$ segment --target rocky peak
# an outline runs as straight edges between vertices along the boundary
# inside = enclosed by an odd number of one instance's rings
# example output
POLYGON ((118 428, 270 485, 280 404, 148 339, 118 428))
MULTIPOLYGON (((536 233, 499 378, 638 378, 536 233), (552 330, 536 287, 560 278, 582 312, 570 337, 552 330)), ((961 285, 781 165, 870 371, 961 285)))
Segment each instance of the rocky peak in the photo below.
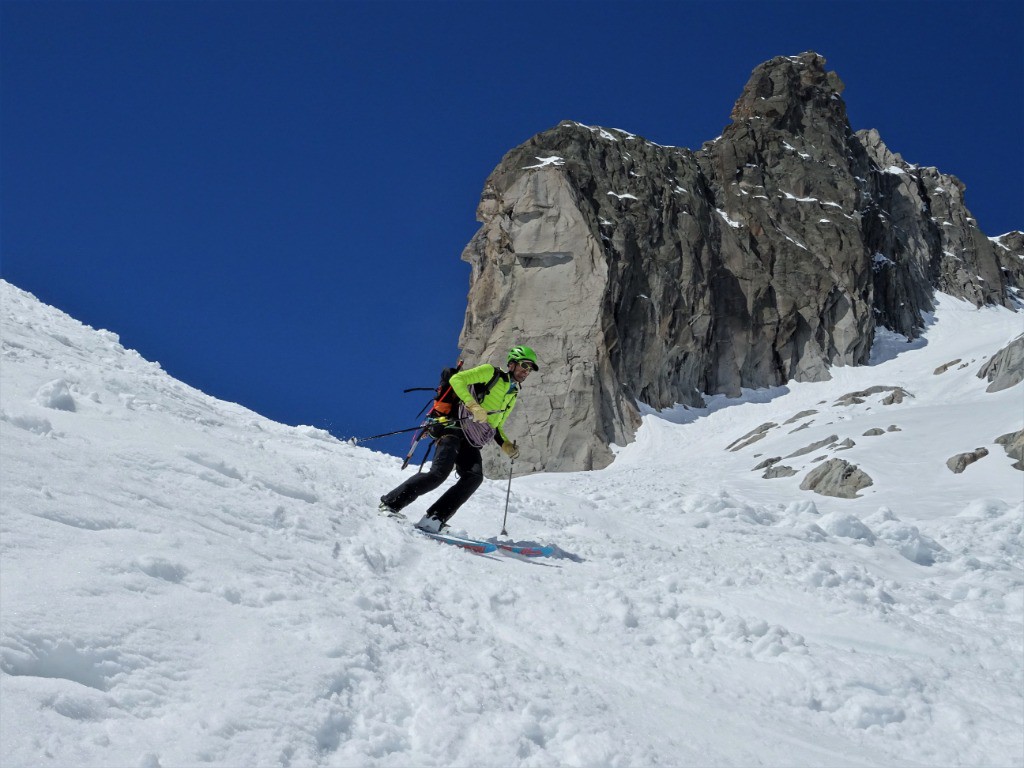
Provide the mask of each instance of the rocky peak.
POLYGON ((658 145, 624 131, 564 122, 509 151, 487 180, 477 213, 482 226, 462 254, 472 267, 469 301, 460 343, 465 360, 502 362, 505 349, 518 342, 534 346, 542 359, 542 374, 529 380, 509 431, 522 436, 523 456, 516 468, 566 470, 600 467, 612 460, 609 445, 631 441, 642 409, 703 403, 703 394, 739 395, 741 389, 828 378, 831 366, 866 364, 878 324, 913 338, 921 331, 936 289, 982 303, 1014 305, 1021 282, 1022 239, 1011 234, 992 241, 981 234, 963 201, 964 184, 934 169, 907 164, 872 131, 853 132, 847 119, 840 80, 816 53, 773 59, 755 69, 722 136, 698 151, 658 145))
POLYGON ((802 133, 805 128, 823 121, 840 125, 846 125, 845 105, 839 97, 845 87, 835 72, 826 72, 824 58, 814 52, 806 52, 798 56, 777 57, 758 66, 753 72, 730 115, 736 123, 745 123, 755 120, 764 120, 767 126, 795 134, 802 133))

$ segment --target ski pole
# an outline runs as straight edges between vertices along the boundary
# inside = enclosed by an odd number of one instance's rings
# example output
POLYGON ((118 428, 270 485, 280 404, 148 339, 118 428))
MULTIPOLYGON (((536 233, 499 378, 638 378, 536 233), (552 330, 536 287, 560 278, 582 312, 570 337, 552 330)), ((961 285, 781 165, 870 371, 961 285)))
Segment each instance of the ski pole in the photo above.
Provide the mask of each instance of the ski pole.
MULTIPOLYGON (((453 419, 447 418, 443 421, 436 419, 428 419, 423 423, 417 426, 371 436, 359 438, 353 437, 347 441, 354 444, 385 437, 416 431, 437 423, 441 423, 450 424, 473 420, 473 416, 467 416, 453 419)), ((500 410, 487 411, 489 415, 504 412, 500 410)))
POLYGON ((510 462, 510 468, 508 485, 506 497, 506 501, 502 529, 500 535, 507 536, 508 534, 506 528, 507 517, 510 493, 514 464, 514 458, 510 462))
MULTIPOLYGON (((411 432, 426 428, 438 421, 433 419, 429 419, 425 422, 417 426, 413 427, 361 438, 350 438, 349 442, 356 444, 367 441, 394 435, 411 432)), ((461 419, 447 419, 446 423, 462 422, 467 419, 459 418, 461 419)))
POLYGON ((354 437, 350 438, 348 442, 355 444, 394 435, 411 432, 422 429, 422 425, 414 427, 371 436, 359 438, 354 437))

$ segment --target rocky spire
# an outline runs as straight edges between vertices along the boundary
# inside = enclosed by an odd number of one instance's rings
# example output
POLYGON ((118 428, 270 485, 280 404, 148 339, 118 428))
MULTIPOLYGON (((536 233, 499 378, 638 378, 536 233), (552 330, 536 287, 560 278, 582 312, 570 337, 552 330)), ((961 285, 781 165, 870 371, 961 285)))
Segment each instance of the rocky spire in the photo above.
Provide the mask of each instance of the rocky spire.
POLYGON ((527 342, 541 354, 543 374, 531 379, 509 428, 525 437, 518 467, 553 470, 601 467, 611 460, 610 445, 631 441, 642 408, 702 403, 702 394, 738 395, 741 389, 828 378, 830 366, 866 363, 878 322, 911 338, 921 331, 935 288, 976 302, 1013 304, 1011 289, 1020 286, 1021 238, 985 239, 963 204, 963 184, 933 169, 913 167, 888 150, 875 131, 853 133, 847 118, 840 80, 814 52, 767 61, 753 72, 721 137, 697 151, 659 146, 629 133, 565 122, 510 151, 489 177, 477 212, 482 225, 462 255, 472 266, 469 302, 460 344, 467 359, 500 361, 508 345, 527 342))
POLYGON ((762 64, 754 70, 731 114, 734 123, 744 123, 754 120, 763 120, 768 127, 793 134, 800 134, 822 123, 845 126, 847 121, 844 101, 839 98, 845 87, 836 73, 825 71, 825 59, 812 51, 793 57, 778 57, 762 64))

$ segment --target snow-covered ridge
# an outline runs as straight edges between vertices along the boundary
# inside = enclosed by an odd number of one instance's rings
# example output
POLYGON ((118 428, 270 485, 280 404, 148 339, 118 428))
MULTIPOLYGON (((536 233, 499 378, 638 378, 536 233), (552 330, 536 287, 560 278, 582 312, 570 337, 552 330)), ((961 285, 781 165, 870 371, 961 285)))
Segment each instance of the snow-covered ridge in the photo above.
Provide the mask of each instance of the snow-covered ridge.
POLYGON ((587 130, 605 140, 613 142, 624 141, 639 141, 646 145, 668 149, 677 149, 679 148, 671 145, 662 145, 621 129, 587 125, 576 121, 569 121, 576 126, 587 130))
MULTIPOLYGON (((4 766, 55 765, 708 765, 1021 765, 1023 588, 1020 476, 988 435, 1021 427, 1020 387, 989 395, 975 374, 982 361, 1019 331, 1019 316, 943 298, 922 341, 882 336, 871 367, 833 369, 834 381, 746 393, 740 401, 713 398, 707 409, 647 414, 637 438, 606 471, 517 478, 512 487, 508 528, 515 539, 553 544, 557 557, 539 561, 474 556, 424 540, 374 512, 378 496, 403 477, 397 459, 340 442, 321 430, 281 425, 187 387, 119 343, 0 281, 0 748, 4 766), (838 445, 797 453, 833 435, 857 443, 839 453, 866 468, 876 482, 856 499, 834 499, 799 490, 801 476, 838 445), (942 465, 950 447, 985 442, 992 453, 957 476, 942 465), (912 396, 885 406, 880 395, 843 399, 876 383, 902 387, 912 396), (766 481, 753 466, 778 454, 799 474, 766 481), (738 438, 769 422, 762 439, 728 451, 738 438)), ((499 531, 506 484, 488 482, 454 521, 484 538, 499 531)))

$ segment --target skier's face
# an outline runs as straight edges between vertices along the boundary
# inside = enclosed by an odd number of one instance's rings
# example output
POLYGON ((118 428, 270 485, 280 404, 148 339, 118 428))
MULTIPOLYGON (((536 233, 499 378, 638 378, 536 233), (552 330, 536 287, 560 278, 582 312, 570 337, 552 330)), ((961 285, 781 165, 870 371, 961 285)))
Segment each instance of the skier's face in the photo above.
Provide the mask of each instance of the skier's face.
POLYGON ((510 367, 510 371, 515 381, 520 384, 524 382, 530 373, 535 369, 532 363, 528 361, 523 362, 513 362, 510 367))

